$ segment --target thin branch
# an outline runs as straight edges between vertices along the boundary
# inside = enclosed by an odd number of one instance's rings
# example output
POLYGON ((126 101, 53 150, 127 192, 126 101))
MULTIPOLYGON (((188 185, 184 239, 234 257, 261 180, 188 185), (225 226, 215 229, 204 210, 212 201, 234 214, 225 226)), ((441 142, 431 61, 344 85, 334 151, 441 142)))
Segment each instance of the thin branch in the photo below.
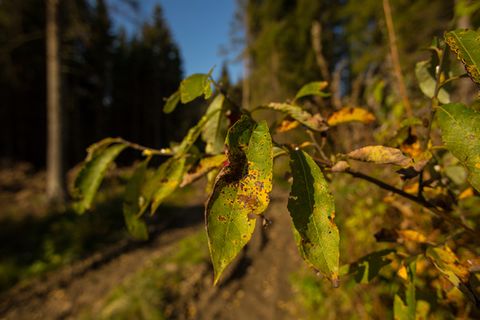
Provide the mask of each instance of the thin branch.
POLYGON ((420 197, 415 196, 395 187, 375 178, 360 172, 348 169, 344 172, 354 177, 362 179, 370 182, 385 190, 392 192, 405 198, 422 206, 434 214, 454 225, 458 227, 462 228, 470 235, 474 237, 478 237, 478 233, 465 224, 461 221, 449 215, 448 212, 438 209, 435 205, 420 197))
POLYGON ((211 80, 215 87, 225 98, 235 109, 243 113, 249 113, 247 110, 242 107, 232 100, 228 94, 223 87, 219 84, 210 76, 210 80, 211 80))
MULTIPOLYGON (((434 93, 431 99, 430 104, 430 109, 429 118, 427 119, 428 123, 427 131, 425 135, 425 139, 421 142, 421 149, 424 153, 427 150, 432 128, 432 125, 435 113, 438 106, 438 95, 441 88, 442 82, 442 72, 444 65, 445 61, 445 57, 447 53, 447 46, 445 45, 443 49, 439 54, 439 62, 438 66, 435 71, 435 77, 436 77, 434 93)), ((418 197, 423 198, 423 191, 424 185, 423 176, 424 170, 422 169, 419 174, 419 178, 418 197)))
POLYGON ((133 149, 144 152, 146 154, 155 155, 170 156, 174 154, 172 150, 168 148, 156 149, 149 148, 136 143, 131 142, 119 137, 112 140, 115 142, 122 143, 133 149))
POLYGON ((401 69, 396 36, 394 28, 391 9, 389 0, 383 0, 383 6, 387 28, 388 35, 389 41, 389 46, 395 75, 397 79, 399 89, 403 104, 409 117, 413 116, 412 108, 409 100, 404 80, 401 69))
POLYGON ((325 154, 323 150, 325 144, 322 140, 322 144, 320 145, 317 140, 313 131, 309 130, 306 130, 306 131, 310 138, 315 148, 318 152, 319 154, 324 160, 329 161, 328 157, 325 154))
POLYGON ((445 61, 445 56, 447 52, 446 44, 444 48, 440 54, 440 58, 439 62, 438 67, 435 71, 435 75, 436 79, 434 93, 430 103, 430 112, 428 120, 428 126, 426 135, 426 139, 422 143, 421 147, 422 151, 426 150, 428 146, 428 142, 430 141, 430 136, 432 125, 433 120, 436 110, 438 106, 438 95, 442 85, 441 76, 443 68, 445 61))

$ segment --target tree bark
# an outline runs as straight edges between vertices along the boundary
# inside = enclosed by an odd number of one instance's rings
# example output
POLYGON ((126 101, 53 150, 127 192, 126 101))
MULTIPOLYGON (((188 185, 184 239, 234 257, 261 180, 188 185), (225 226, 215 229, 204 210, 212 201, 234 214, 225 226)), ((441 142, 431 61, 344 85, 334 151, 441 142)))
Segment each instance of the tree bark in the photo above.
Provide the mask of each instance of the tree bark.
MULTIPOLYGON (((456 91, 454 97, 455 99, 469 104, 474 101, 475 95, 475 86, 471 79, 467 78, 457 80, 456 91)), ((457 17, 457 21, 456 25, 457 29, 466 29, 471 28, 471 23, 470 14, 466 13, 462 15, 457 17)), ((454 5, 458 6, 461 0, 456 0, 454 5)), ((467 4, 471 4, 471 1, 467 1, 467 4)))
POLYGON ((60 75, 58 27, 57 15, 59 0, 46 0, 46 46, 47 98, 47 157, 46 192, 47 198, 50 203, 54 202, 58 203, 63 201, 65 196, 63 173, 63 153, 61 113, 60 96, 60 75))

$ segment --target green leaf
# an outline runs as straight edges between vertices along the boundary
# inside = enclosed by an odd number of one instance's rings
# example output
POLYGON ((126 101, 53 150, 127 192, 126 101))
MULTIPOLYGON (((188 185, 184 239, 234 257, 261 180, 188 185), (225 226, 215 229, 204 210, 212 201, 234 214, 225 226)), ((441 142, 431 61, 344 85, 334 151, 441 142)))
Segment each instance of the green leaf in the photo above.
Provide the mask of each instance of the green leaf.
POLYGON ((395 295, 394 302, 394 320, 415 320, 417 312, 416 287, 416 259, 407 265, 407 274, 408 276, 405 294, 406 298, 406 305, 402 300, 399 295, 395 295))
POLYGON ((480 113, 471 109, 460 103, 454 103, 441 106, 438 109, 438 119, 442 134, 442 138, 447 148, 468 170, 468 179, 471 185, 478 191, 480 191, 480 113))
POLYGON ((146 224, 138 215, 140 211, 140 207, 144 200, 141 195, 141 189, 144 183, 149 159, 146 159, 138 166, 127 184, 123 204, 123 213, 126 225, 129 232, 134 238, 141 240, 148 240, 148 232, 146 224))
POLYGON ((467 72, 473 81, 480 85, 480 36, 479 32, 472 30, 456 30, 445 33, 445 40, 452 51, 456 54, 458 59, 461 60, 464 65, 467 72))
POLYGON ((409 317, 409 310, 407 306, 405 304, 402 299, 399 295, 395 294, 394 299, 394 320, 411 320, 409 317))
POLYGON ((183 104, 187 103, 192 101, 203 94, 206 100, 211 96, 212 92, 211 86, 211 82, 209 78, 209 74, 193 74, 182 81, 180 85, 180 99, 183 104))
POLYGON ((194 144, 202 132, 205 126, 209 121, 210 119, 214 118, 222 110, 216 109, 205 114, 194 127, 190 128, 187 134, 184 138, 180 144, 175 150, 175 156, 180 157, 186 154, 194 144))
POLYGON ((263 121, 257 124, 247 116, 243 116, 229 130, 226 141, 228 152, 228 165, 224 167, 218 176, 212 194, 207 203, 206 208, 207 231, 211 256, 214 269, 214 283, 217 283, 222 273, 227 266, 237 255, 250 239, 255 227, 255 221, 256 215, 261 214, 267 207, 269 203, 269 196, 272 186, 272 168, 273 164, 272 149, 272 143, 267 123, 263 121))
POLYGON ((177 90, 177 91, 170 96, 167 100, 164 106, 163 111, 163 112, 168 114, 169 113, 173 112, 180 100, 180 91, 177 90))
POLYGON ((293 182, 288 202, 288 209, 292 218, 294 229, 297 234, 297 244, 304 259, 315 269, 319 271, 329 278, 335 286, 338 284, 339 266, 339 234, 338 229, 334 222, 335 210, 334 200, 328 189, 328 185, 320 169, 312 158, 306 153, 300 150, 290 151, 291 160, 290 164, 293 178, 293 182))
POLYGON ((114 143, 121 143, 120 139, 118 138, 107 137, 91 145, 87 148, 87 156, 85 160, 85 162, 89 161, 96 155, 106 149, 106 148, 114 143))
POLYGON ((366 284, 373 280, 380 272, 382 268, 388 265, 393 261, 387 257, 392 253, 396 251, 392 249, 386 249, 380 251, 374 252, 363 257, 357 261, 349 265, 347 274, 352 274, 356 282, 359 283, 366 284))
POLYGON ((94 197, 104 177, 106 171, 108 167, 120 153, 122 151, 127 147, 125 144, 116 143, 105 148, 96 148, 96 151, 87 157, 88 160, 86 161, 76 178, 74 184, 74 197, 76 201, 73 206, 78 213, 83 213, 90 208, 94 197))
POLYGON ((271 103, 265 107, 288 114, 289 116, 298 121, 307 127, 315 131, 325 131, 329 128, 325 121, 320 114, 315 114, 313 115, 298 106, 284 103, 271 103))
POLYGON ((206 123, 202 133, 202 138, 206 142, 205 153, 213 155, 223 153, 225 140, 226 135, 228 127, 228 120, 223 110, 223 105, 225 97, 220 93, 212 102, 206 112, 206 114, 215 113, 206 123))
POLYGON ((406 299, 409 319, 415 320, 416 316, 417 301, 416 298, 416 259, 407 265, 408 282, 406 290, 406 299))
POLYGON ((162 202, 170 195, 174 192, 181 182, 185 171, 186 157, 172 157, 160 166, 156 173, 152 179, 149 183, 148 190, 153 190, 152 198, 151 213, 153 214, 157 209, 162 202))
POLYGON ((315 82, 311 82, 303 86, 297 93, 294 100, 298 100, 300 98, 311 95, 315 95, 323 97, 328 97, 331 95, 322 91, 324 89, 328 86, 328 83, 324 81, 317 81, 315 82))
MULTIPOLYGON (((436 82, 435 69, 435 65, 432 64, 431 59, 426 61, 422 61, 417 63, 415 68, 415 72, 419 86, 423 94, 429 98, 433 98, 435 92, 436 82)), ((438 100, 443 104, 450 103, 450 96, 448 92, 443 88, 441 88, 438 93, 438 100)))

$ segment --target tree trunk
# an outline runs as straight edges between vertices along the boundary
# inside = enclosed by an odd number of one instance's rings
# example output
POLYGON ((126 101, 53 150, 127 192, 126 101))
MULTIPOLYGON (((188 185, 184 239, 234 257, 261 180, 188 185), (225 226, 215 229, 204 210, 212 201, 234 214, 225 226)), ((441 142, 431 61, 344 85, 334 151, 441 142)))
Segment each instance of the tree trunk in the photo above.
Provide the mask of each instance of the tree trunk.
POLYGON ((60 93, 59 45, 57 16, 58 0, 46 0, 46 46, 47 98, 47 155, 46 194, 50 203, 63 201, 65 196, 63 177, 63 166, 62 151, 63 147, 62 138, 60 93))
MULTIPOLYGON (((470 104, 474 100, 475 96, 475 86, 471 79, 467 78, 457 80, 456 91, 454 94, 454 99, 470 104)), ((471 28, 471 24, 470 13, 463 13, 462 15, 457 17, 457 21, 456 26, 459 29, 466 29, 471 28)), ((456 0, 454 5, 458 6, 460 4, 461 0, 456 0)), ((470 5, 472 1, 467 1, 467 4, 470 5)))

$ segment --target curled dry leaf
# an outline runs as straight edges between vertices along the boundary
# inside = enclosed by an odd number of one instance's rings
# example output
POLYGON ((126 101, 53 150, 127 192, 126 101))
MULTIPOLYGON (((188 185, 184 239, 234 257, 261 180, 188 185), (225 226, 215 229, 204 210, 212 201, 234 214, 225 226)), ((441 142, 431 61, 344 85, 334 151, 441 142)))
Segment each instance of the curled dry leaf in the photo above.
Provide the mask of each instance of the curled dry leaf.
POLYGON ((333 167, 332 165, 331 171, 334 172, 343 172, 350 168, 350 166, 347 161, 338 161, 333 167))
POLYGON ((403 167, 407 167, 412 164, 412 160, 404 155, 399 149, 389 147, 381 146, 367 146, 353 151, 348 153, 348 157, 355 160, 363 161, 368 162, 372 162, 378 164, 389 164, 398 165, 403 167))
POLYGON ((291 104, 283 103, 276 103, 272 102, 266 106, 267 108, 282 112, 287 114, 291 117, 310 129, 321 132, 328 130, 328 126, 326 122, 319 113, 313 115, 299 106, 291 104))
POLYGON ((356 107, 345 107, 335 112, 328 118, 327 123, 331 126, 335 126, 343 123, 354 122, 359 122, 363 123, 368 124, 372 122, 376 119, 374 115, 368 111, 362 108, 356 107))

